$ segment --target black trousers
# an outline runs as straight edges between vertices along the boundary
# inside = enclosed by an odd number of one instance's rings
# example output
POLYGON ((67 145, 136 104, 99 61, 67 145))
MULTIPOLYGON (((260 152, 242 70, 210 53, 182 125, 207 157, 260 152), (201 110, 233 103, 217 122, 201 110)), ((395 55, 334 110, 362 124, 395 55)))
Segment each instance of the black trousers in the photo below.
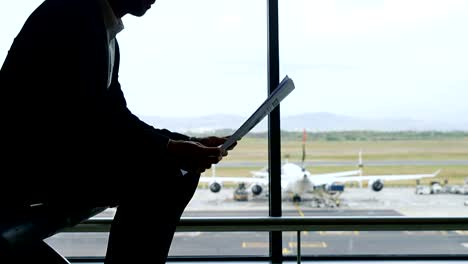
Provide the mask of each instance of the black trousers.
POLYGON ((152 193, 144 194, 149 197, 137 197, 123 201, 119 204, 113 221, 111 227, 106 257, 105 264, 136 263, 150 263, 161 264, 165 263, 167 258, 172 241, 177 225, 184 210, 190 201, 198 185, 199 175, 189 173, 185 175, 177 175, 173 177, 168 181, 163 181, 169 186, 154 186, 152 193))

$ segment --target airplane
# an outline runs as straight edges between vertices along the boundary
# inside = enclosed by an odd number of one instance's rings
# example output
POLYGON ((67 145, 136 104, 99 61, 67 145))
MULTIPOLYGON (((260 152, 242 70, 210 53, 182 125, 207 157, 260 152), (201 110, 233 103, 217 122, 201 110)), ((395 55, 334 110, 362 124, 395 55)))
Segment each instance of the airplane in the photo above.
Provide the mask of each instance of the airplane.
MULTIPOLYGON (((314 193, 322 199, 333 198, 336 202, 336 198, 344 191, 345 183, 352 182, 357 182, 362 188, 362 183, 367 181, 369 186, 373 191, 378 192, 382 190, 386 181, 418 179, 438 176, 440 170, 433 173, 423 174, 383 175, 363 175, 362 170, 364 166, 362 160, 362 151, 359 151, 358 169, 356 170, 327 173, 315 174, 310 173, 304 166, 305 158, 305 149, 306 133, 304 129, 303 135, 302 154, 302 164, 300 165, 286 161, 281 167, 281 188, 284 194, 290 196, 293 202, 300 202, 306 193, 314 193)), ((220 191, 223 185, 227 182, 240 184, 234 193, 238 192, 241 187, 251 191, 253 196, 257 196, 268 193, 269 174, 268 169, 257 171, 251 171, 252 177, 216 177, 216 169, 213 165, 211 177, 204 176, 200 177, 200 182, 208 184, 211 192, 216 193, 220 191)))

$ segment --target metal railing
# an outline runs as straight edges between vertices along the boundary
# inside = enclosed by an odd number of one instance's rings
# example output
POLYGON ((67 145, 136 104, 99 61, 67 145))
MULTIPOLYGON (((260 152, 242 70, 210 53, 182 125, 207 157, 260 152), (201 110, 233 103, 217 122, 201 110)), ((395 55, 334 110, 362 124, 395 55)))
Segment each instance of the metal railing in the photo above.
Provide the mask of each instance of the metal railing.
MULTIPOLYGON (((242 217, 234 217, 225 218, 221 217, 211 218, 201 218, 183 217, 180 222, 177 228, 177 232, 193 232, 197 231, 210 232, 268 231, 372 231, 414 231, 437 230, 468 230, 468 217, 403 217, 399 216, 391 217, 349 217, 344 217, 242 217)), ((65 229, 64 232, 108 232, 112 219, 110 218, 97 218, 88 220, 72 228, 65 229)))
MULTIPOLYGON (((212 218, 198 218, 186 217, 182 218, 177 228, 177 232, 272 232, 276 231, 283 232, 297 232, 297 253, 296 257, 297 263, 301 263, 301 231, 410 231, 451 230, 468 230, 468 217, 403 217, 399 216, 391 217, 386 216, 384 217, 279 217, 236 217, 224 218, 220 217, 212 218)), ((64 232, 108 232, 112 221, 112 218, 94 218, 86 221, 72 228, 65 229, 64 232)))

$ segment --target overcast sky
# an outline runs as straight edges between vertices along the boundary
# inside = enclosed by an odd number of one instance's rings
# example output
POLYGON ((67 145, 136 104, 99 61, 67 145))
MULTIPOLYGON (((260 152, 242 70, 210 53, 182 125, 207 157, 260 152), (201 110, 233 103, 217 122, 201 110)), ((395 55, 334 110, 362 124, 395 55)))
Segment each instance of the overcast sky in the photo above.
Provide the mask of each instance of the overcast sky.
MULTIPOLYGON (((281 105, 282 116, 313 112, 329 112, 360 117, 405 117, 425 120, 468 121, 468 1, 455 0, 280 0, 280 50, 281 76, 287 75, 295 81, 296 89, 281 105)), ((247 116, 266 98, 267 80, 267 34, 266 0, 158 0, 145 16, 140 18, 124 16, 125 30, 118 35, 122 55, 120 78, 130 109, 139 116, 196 116, 212 114, 236 114, 247 116)), ((1 0, 0 5, 0 60, 2 64, 11 43, 31 11, 43 1, 39 0, 1 0)))

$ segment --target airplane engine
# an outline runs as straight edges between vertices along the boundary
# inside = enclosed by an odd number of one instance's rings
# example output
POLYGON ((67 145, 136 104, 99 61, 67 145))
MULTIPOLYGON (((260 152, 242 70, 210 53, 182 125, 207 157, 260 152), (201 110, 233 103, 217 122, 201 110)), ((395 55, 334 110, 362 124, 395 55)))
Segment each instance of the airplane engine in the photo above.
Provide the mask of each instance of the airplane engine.
POLYGON ((260 185, 256 184, 252 186, 251 189, 251 190, 254 195, 258 195, 262 193, 263 189, 260 185))
POLYGON ((371 186, 372 190, 377 192, 382 190, 384 186, 384 185, 383 181, 379 180, 377 180, 373 182, 371 186))
POLYGON ((220 191, 221 189, 221 184, 217 182, 214 182, 210 184, 209 187, 211 191, 212 192, 216 193, 220 191))

